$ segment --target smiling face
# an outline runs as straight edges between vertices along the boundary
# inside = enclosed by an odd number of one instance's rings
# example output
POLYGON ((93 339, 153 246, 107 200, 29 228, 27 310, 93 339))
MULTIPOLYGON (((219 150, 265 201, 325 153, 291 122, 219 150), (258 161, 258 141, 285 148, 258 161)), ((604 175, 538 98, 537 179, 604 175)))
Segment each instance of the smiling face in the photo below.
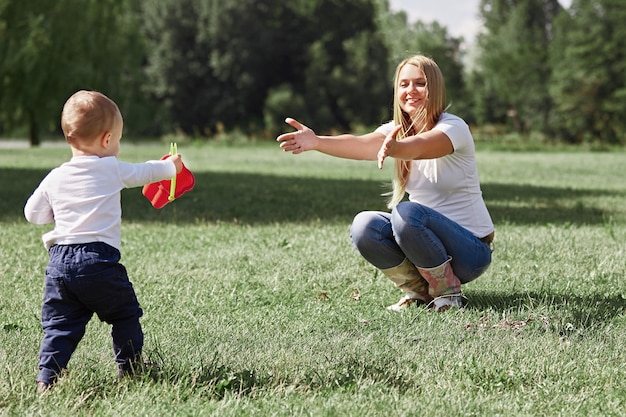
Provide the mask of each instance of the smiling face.
POLYGON ((434 127, 445 108, 446 93, 443 76, 438 66, 432 59, 422 55, 415 55, 402 61, 396 68, 394 90, 394 120, 396 124, 402 124, 407 135, 415 134, 434 127))
POLYGON ((397 79, 396 92, 399 107, 405 112, 412 116, 416 114, 427 106, 428 100, 428 90, 426 77, 422 69, 414 65, 408 63, 400 69, 397 79))

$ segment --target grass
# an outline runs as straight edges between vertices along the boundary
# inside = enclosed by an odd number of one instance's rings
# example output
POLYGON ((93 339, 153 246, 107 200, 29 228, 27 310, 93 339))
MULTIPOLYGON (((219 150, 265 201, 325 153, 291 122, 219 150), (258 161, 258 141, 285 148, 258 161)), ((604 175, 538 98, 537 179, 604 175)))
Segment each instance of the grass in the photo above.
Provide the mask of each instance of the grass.
MULTIPOLYGON (((145 355, 161 367, 153 377, 117 382, 110 347, 109 327, 94 318, 70 363, 70 371, 50 394, 38 396, 33 388, 41 333, 39 315, 46 255, 40 237, 50 227, 28 225, 22 215, 23 204, 48 170, 69 158, 65 147, 5 150, 0 156, 0 415, 76 415, 285 416, 420 415, 619 416, 626 406, 625 297, 626 191, 624 153, 479 151, 478 158, 484 195, 497 227, 493 264, 483 277, 463 287, 470 304, 464 310, 435 314, 416 309, 405 314, 391 314, 383 308, 401 296, 383 276, 359 257, 351 246, 347 230, 353 216, 362 209, 385 209, 381 194, 391 174, 390 166, 379 172, 373 163, 341 160, 313 153, 296 156, 282 154, 274 144, 178 145, 197 182, 195 190, 159 211, 152 208, 137 189, 123 191, 123 258, 144 309, 145 355)), ((121 159, 135 161, 161 157, 166 145, 123 145, 121 159)))

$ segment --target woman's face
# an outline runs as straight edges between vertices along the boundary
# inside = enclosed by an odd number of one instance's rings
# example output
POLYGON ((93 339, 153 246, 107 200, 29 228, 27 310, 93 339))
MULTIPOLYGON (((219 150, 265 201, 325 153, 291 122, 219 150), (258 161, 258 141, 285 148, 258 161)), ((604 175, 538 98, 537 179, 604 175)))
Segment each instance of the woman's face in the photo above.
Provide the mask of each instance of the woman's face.
POLYGON ((414 115, 420 110, 426 107, 427 101, 427 91, 426 78, 424 72, 419 68, 411 64, 406 64, 401 69, 398 75, 398 84, 396 89, 398 101, 401 109, 410 115, 414 115))

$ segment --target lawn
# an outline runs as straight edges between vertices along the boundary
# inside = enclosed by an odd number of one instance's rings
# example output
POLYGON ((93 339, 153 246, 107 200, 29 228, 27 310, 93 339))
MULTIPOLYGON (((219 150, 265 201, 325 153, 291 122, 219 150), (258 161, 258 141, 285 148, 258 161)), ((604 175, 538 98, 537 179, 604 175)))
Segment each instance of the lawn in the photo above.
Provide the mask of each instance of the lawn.
MULTIPOLYGON (((575 151, 517 152, 478 150, 478 161, 484 196, 497 227, 493 265, 482 277, 463 287, 469 303, 465 309, 436 314, 419 308, 400 314, 385 311, 401 295, 385 277, 361 259, 349 242, 348 229, 353 216, 361 210, 384 210, 383 193, 391 176, 391 164, 379 172, 373 162, 346 161, 311 152, 297 156, 282 153, 274 143, 222 143, 177 145, 198 183, 193 191, 160 210, 153 209, 138 189, 123 190, 122 261, 127 268, 145 313, 142 323, 146 337, 145 355, 161 369, 141 379, 117 381, 110 346, 109 327, 94 318, 70 363, 69 372, 50 393, 40 396, 34 387, 41 330, 39 321, 46 254, 40 236, 51 227, 29 225, 21 212, 26 199, 49 170, 70 157, 65 146, 48 146, 38 149, 2 149, 0 165, 0 415, 26 415, 327 416, 452 415, 475 416, 620 416, 626 408, 626 352, 623 347, 626 330, 626 181, 626 154, 575 151)), ((168 146, 122 144, 121 159, 132 161, 160 158, 168 146)))

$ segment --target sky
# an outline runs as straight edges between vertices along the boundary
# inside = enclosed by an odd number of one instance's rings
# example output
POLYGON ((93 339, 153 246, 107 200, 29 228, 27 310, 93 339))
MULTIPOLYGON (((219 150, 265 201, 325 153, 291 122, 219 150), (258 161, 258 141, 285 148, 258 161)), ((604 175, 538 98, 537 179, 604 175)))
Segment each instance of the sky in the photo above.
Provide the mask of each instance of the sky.
MULTIPOLYGON (((458 37, 462 36, 467 43, 473 43, 475 38, 481 27, 481 24, 478 18, 478 11, 480 0, 389 0, 390 9, 393 11, 406 11, 410 23, 418 20, 428 23, 436 21, 442 25, 447 27, 448 34, 454 37, 458 37)), ((562 6, 567 8, 571 4, 571 0, 560 0, 559 2, 562 6)))

